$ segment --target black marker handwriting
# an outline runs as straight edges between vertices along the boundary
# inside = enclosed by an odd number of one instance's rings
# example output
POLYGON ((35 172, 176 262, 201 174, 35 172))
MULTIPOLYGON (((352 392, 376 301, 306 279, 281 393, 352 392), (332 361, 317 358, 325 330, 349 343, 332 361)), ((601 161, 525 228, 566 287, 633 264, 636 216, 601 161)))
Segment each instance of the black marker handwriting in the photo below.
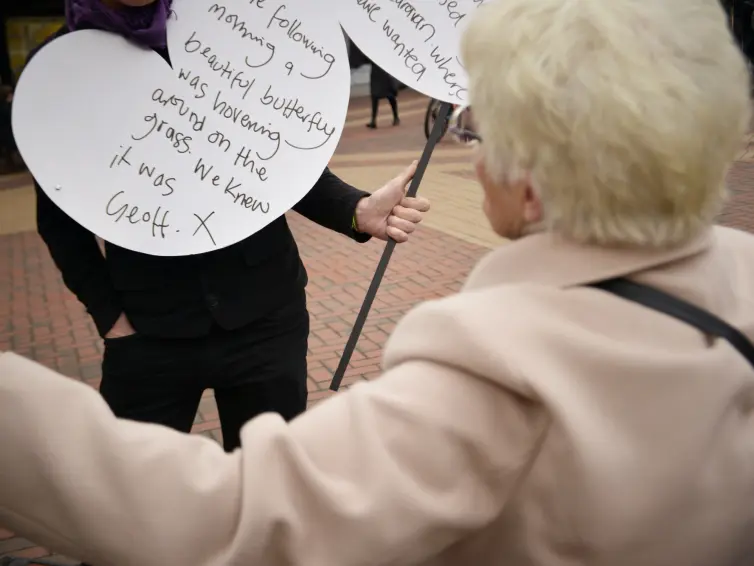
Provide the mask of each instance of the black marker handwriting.
MULTIPOLYGON (((236 14, 226 12, 227 8, 223 5, 216 3, 209 8, 209 13, 217 16, 217 20, 226 24, 230 25, 233 30, 240 35, 242 39, 247 40, 260 47, 264 48, 269 52, 266 61, 260 64, 250 64, 251 58, 247 55, 245 59, 247 65, 252 68, 259 68, 271 62, 275 55, 275 45, 267 41, 264 37, 249 30, 247 23, 236 14)), ((255 5, 263 9, 265 0, 252 0, 248 4, 255 5)))
POLYGON ((274 149, 266 157, 257 152, 257 157, 261 160, 266 161, 271 159, 279 152, 281 141, 281 136, 279 132, 271 129, 266 125, 261 123, 248 113, 239 108, 234 107, 222 99, 222 90, 216 94, 213 110, 217 114, 249 131, 261 136, 271 143, 274 149))
POLYGON ((458 0, 437 0, 438 4, 442 7, 446 7, 446 15, 453 21, 453 25, 457 28, 460 22, 465 18, 467 14, 458 10, 459 6, 458 0))
POLYGON ((441 53, 438 47, 434 47, 431 52, 430 56, 437 69, 442 72, 444 81, 449 89, 448 94, 461 100, 465 100, 465 96, 468 89, 458 82, 456 73, 452 71, 448 68, 448 64, 453 60, 453 56, 446 56, 441 53))
POLYGON ((261 63, 254 63, 253 65, 250 58, 247 54, 244 61, 246 66, 250 68, 255 69, 261 68, 265 66, 271 62, 273 57, 274 57, 274 53, 269 56, 266 60, 261 63))
MULTIPOLYGON (((220 175, 214 174, 214 165, 210 165, 204 162, 203 158, 200 157, 197 162, 194 168, 194 173, 200 177, 203 182, 210 178, 209 183, 218 188, 224 183, 220 175)), ((260 178, 263 182, 267 180, 267 177, 262 178, 267 172, 265 168, 263 167, 257 169, 255 165, 253 169, 250 162, 244 161, 244 166, 248 168, 253 173, 260 178)), ((248 157, 250 152, 244 148, 239 153, 236 158, 236 165, 244 156, 248 157), (248 153, 243 154, 244 150, 248 153)), ((227 185, 226 190, 229 185, 227 185)))
MULTIPOLYGON (((206 181, 214 169, 214 166, 205 164, 202 158, 200 156, 194 169, 194 173, 200 176, 202 181, 206 181)), ((210 181, 213 186, 219 187, 221 183, 221 176, 217 175, 213 175, 210 181)))
POLYGON ((325 119, 321 112, 317 111, 313 112, 308 112, 304 105, 300 102, 298 98, 290 99, 274 95, 270 86, 260 100, 265 106, 270 106, 281 114, 285 119, 294 119, 298 120, 307 127, 306 130, 309 134, 313 130, 324 134, 325 138, 320 144, 312 147, 306 147, 294 145, 286 140, 286 144, 296 149, 309 150, 317 149, 325 145, 331 138, 336 130, 335 126, 330 126, 325 119))
MULTIPOLYGON (((116 154, 113 159, 110 165, 110 169, 120 166, 125 163, 128 167, 132 165, 128 160, 128 156, 132 149, 132 146, 130 146, 121 154, 116 154)), ((124 148, 120 145, 120 149, 124 148)))
MULTIPOLYGON (((393 45, 393 50, 403 61, 404 65, 416 78, 417 82, 422 80, 427 71, 427 65, 421 61, 414 47, 408 46, 401 36, 391 25, 389 21, 385 20, 382 27, 384 32, 393 45)), ((460 81, 456 72, 449 68, 449 64, 454 61, 454 57, 444 55, 436 45, 431 49, 429 57, 431 65, 442 73, 443 80, 447 86, 449 96, 457 98, 462 101, 466 101, 467 89, 460 81)))
MULTIPOLYGON (((251 209, 253 212, 260 211, 264 214, 268 213, 270 209, 269 203, 265 201, 260 201, 238 190, 242 188, 242 182, 237 182, 234 176, 224 185, 223 194, 231 197, 234 203, 247 209, 251 209)), ((205 182, 210 177, 210 183, 215 187, 219 188, 225 183, 220 175, 213 174, 214 166, 206 164, 200 157, 193 171, 205 182)))
POLYGON ((172 127, 168 122, 159 118, 156 112, 145 117, 144 120, 149 125, 149 129, 143 136, 139 137, 133 135, 131 136, 134 141, 141 141, 145 139, 155 132, 162 133, 165 138, 172 143, 173 147, 180 154, 184 154, 190 152, 191 148, 190 142, 194 139, 190 136, 188 136, 172 127))
POLYGON ((176 180, 174 177, 167 177, 165 174, 158 171, 156 166, 148 166, 146 163, 142 162, 138 172, 139 176, 146 176, 151 180, 154 187, 157 188, 163 188, 163 192, 161 196, 166 197, 171 195, 174 193, 176 180))
POLYGON ((239 204, 241 206, 254 212, 260 211, 264 214, 268 213, 270 208, 269 203, 258 200, 251 196, 239 191, 241 187, 241 183, 236 183, 233 176, 226 186, 224 194, 231 196, 235 204, 239 204))
POLYGON ((169 106, 176 108, 180 117, 187 117, 192 128, 195 132, 199 132, 203 131, 206 121, 206 116, 194 112, 183 99, 173 95, 168 96, 163 89, 158 88, 153 92, 152 101, 166 108, 169 106))
POLYGON ((195 74, 191 70, 186 71, 182 67, 179 71, 179 78, 189 83, 189 84, 195 93, 194 95, 196 99, 201 99, 207 96, 208 83, 204 82, 199 75, 195 74))
POLYGON ((235 166, 240 166, 245 169, 258 176, 260 180, 264 182, 268 180, 266 168, 257 166, 256 161, 251 155, 251 150, 243 146, 241 150, 237 154, 234 163, 235 166))
MULTIPOLYGON (((424 41, 425 43, 431 40, 436 34, 436 30, 435 26, 428 22, 425 18, 412 3, 406 0, 389 0, 393 3, 397 5, 397 7, 405 16, 417 31, 425 34, 424 41)), ((441 2, 444 0, 438 0, 441 2)))
POLYGON ((403 59, 404 66, 409 69, 419 82, 423 77, 427 69, 425 65, 419 61, 419 57, 415 53, 414 47, 408 47, 402 39, 400 34, 390 24, 387 19, 383 24, 383 30, 386 35, 393 44, 393 50, 399 57, 403 59))
POLYGON ((375 14, 381 10, 381 6, 378 5, 376 0, 356 0, 356 4, 362 8, 371 22, 376 23, 375 14))
POLYGON ((268 23, 267 30, 274 25, 281 29, 286 30, 286 36, 296 43, 303 46, 306 50, 320 58, 326 65, 326 69, 321 74, 310 76, 300 72, 301 76, 308 79, 317 80, 326 76, 332 68, 336 60, 334 55, 326 51, 302 31, 298 29, 302 27, 302 23, 297 19, 290 20, 279 14, 287 9, 284 3, 274 13, 268 23))
POLYGON ((223 132, 217 130, 208 136, 209 143, 220 148, 224 152, 226 153, 231 150, 232 146, 231 141, 227 138, 223 132))
POLYGON ((158 207, 153 213, 149 212, 140 213, 138 206, 134 206, 128 203, 122 204, 119 208, 112 203, 119 197, 124 195, 125 191, 119 191, 112 196, 105 207, 105 211, 107 215, 114 219, 115 224, 125 218, 130 224, 135 225, 143 223, 147 224, 151 224, 152 237, 158 237, 165 238, 165 230, 170 226, 167 222, 168 210, 163 211, 161 216, 162 207, 158 207))
POLYGON ((206 233, 209 237, 215 247, 217 245, 213 236, 207 224, 209 220, 215 213, 214 211, 203 218, 198 215, 194 213, 195 218, 199 221, 199 224, 194 232, 193 236, 196 236, 199 231, 203 228, 206 233))
POLYGON ((185 42, 184 47, 185 51, 192 54, 198 53, 206 59, 211 70, 216 73, 229 82, 231 90, 238 88, 243 92, 242 99, 246 99, 255 80, 246 77, 243 70, 238 70, 232 66, 230 61, 222 61, 213 53, 211 47, 205 47, 201 41, 196 38, 198 32, 194 31, 189 39, 185 42))

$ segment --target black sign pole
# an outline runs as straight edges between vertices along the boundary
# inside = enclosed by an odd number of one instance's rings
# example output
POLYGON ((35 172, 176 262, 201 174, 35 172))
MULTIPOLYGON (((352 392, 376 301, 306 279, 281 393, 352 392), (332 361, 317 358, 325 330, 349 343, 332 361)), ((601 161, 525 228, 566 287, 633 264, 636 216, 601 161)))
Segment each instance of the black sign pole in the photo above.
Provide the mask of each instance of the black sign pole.
MULTIPOLYGON (((390 240, 386 246, 348 340, 330 386, 331 391, 338 391, 364 326, 396 245, 395 241, 390 240)), ((445 130, 451 107, 450 103, 442 103, 426 145, 424 149, 406 196, 414 197, 417 193, 435 147, 445 130)))

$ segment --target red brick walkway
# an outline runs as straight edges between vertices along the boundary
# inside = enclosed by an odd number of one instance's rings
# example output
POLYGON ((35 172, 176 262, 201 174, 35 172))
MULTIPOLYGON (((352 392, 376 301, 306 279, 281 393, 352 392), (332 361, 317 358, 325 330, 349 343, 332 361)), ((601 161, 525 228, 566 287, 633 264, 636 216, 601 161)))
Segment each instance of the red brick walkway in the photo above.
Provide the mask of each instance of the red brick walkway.
MULTIPOLYGON (((11 350, 34 359, 67 375, 97 386, 99 382, 102 346, 92 324, 75 298, 67 292, 44 246, 35 234, 26 233, 0 238, 0 350, 11 350)), ((309 306, 312 317, 309 362, 311 400, 316 401, 328 395, 327 388, 383 247, 379 242, 358 245, 292 214, 291 223, 310 275, 309 306)), ((343 384, 378 376, 382 345, 398 320, 415 303, 453 293, 484 250, 448 236, 425 229, 420 231, 411 243, 400 247, 394 256, 343 384)), ((0 558, 7 552, 19 556, 36 557, 48 554, 27 541, 15 538, 0 529, 0 558)), ((203 401, 194 432, 204 432, 219 439, 217 411, 210 397, 203 401)))
MULTIPOLYGON (((102 345, 92 323, 77 300, 67 291, 44 245, 34 232, 0 236, 0 350, 12 350, 95 387, 99 385, 102 345)), ((310 276, 308 291, 312 322, 309 358, 309 385, 311 402, 315 402, 329 395, 329 383, 384 246, 380 241, 360 245, 317 226, 295 214, 289 218, 310 276)), ((394 255, 344 382, 345 387, 357 380, 373 378, 379 374, 382 346, 399 319, 416 303, 450 294, 458 289, 469 270, 486 250, 440 232, 421 227, 410 243, 400 246, 394 255)), ((361 100, 353 105, 354 125, 347 130, 342 143, 347 153, 406 150, 420 151, 423 144, 421 122, 426 101, 413 94, 402 97, 408 114, 400 131, 389 127, 372 132, 364 127, 367 105, 361 100)), ((0 556, 38 557, 48 555, 47 551, 0 528, 0 556)), ((218 414, 209 393, 202 403, 193 431, 220 440, 218 414)), ((0 189, 26 183, 25 177, 17 177, 0 183, 0 189)))
MULTIPOLYGON (((65 288, 41 241, 34 232, 0 236, 0 350, 12 350, 96 387, 99 383, 102 346, 91 322, 77 301, 65 288)), ((309 302, 312 318, 309 359, 309 383, 312 403, 328 396, 328 385, 383 248, 380 242, 359 245, 316 226, 294 214, 290 220, 310 275, 309 302)), ((486 251, 447 234, 422 227, 409 244, 400 247, 393 259, 347 374, 346 385, 356 380, 373 378, 379 374, 381 348, 398 320, 417 302, 444 296, 457 290, 470 269, 486 251)), ((407 150, 420 151, 423 141, 421 130, 423 100, 411 95, 402 97, 409 111, 400 130, 386 128, 370 133, 365 128, 354 126, 345 134, 340 153, 407 150)), ((754 232, 754 164, 740 161, 731 170, 732 199, 721 219, 723 223, 754 232)), ((0 528, 0 557, 7 555, 38 557, 47 555, 47 551, 0 528)), ((195 431, 219 439, 217 413, 210 395, 204 400, 196 421, 195 431)), ((355 120, 360 119, 367 106, 362 101, 354 106, 355 120)))

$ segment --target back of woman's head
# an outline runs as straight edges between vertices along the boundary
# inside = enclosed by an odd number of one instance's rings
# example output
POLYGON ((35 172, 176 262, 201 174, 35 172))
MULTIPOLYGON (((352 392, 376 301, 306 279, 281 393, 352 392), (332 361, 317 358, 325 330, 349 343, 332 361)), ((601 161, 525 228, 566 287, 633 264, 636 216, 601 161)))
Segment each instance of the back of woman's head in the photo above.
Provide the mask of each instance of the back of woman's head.
POLYGON ((742 56, 734 43, 718 0, 494 0, 478 9, 463 40, 463 58, 470 77, 470 101, 483 142, 482 149, 487 171, 499 180, 515 180, 526 173, 542 201, 547 228, 579 241, 609 245, 665 246, 683 243, 712 224, 724 197, 724 176, 748 127, 750 110, 748 73, 742 56))

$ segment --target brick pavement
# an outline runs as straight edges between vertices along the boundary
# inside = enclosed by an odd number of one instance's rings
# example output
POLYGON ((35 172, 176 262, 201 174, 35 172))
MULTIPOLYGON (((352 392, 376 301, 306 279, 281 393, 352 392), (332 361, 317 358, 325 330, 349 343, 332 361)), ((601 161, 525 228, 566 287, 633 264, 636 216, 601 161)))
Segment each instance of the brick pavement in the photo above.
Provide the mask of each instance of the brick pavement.
MULTIPOLYGON (((99 385, 102 344, 79 302, 65 289, 44 245, 33 231, 33 197, 27 175, 0 178, 0 214, 0 241, 0 350, 12 350, 95 387, 99 385)), ((329 382, 384 246, 376 241, 360 245, 317 226, 293 213, 288 216, 310 276, 308 295, 312 321, 308 361, 310 397, 312 404, 330 395, 329 382)), ((457 290, 471 267, 485 253, 487 248, 423 226, 408 243, 396 251, 344 381, 344 386, 379 375, 382 345, 400 318, 417 302, 444 296, 457 290)), ((358 176, 359 170, 376 168, 381 176, 361 175, 361 180, 375 188, 419 155, 425 141, 421 127, 427 100, 409 92, 401 97, 404 124, 399 128, 385 127, 373 132, 364 127, 369 115, 368 102, 356 100, 349 114, 349 121, 333 169, 358 176)), ((206 393, 197 416, 193 432, 221 440, 217 410, 210 392, 206 393)), ((39 558, 48 552, 0 528, 0 554, 39 558)), ((451 174, 465 175, 465 154, 445 143, 450 156, 437 158, 438 163, 455 163, 451 174)), ((389 112, 386 104, 382 115, 388 125, 389 112)), ((458 177, 461 185, 469 183, 458 177)))
MULTIPOLYGON (((65 287, 29 219, 33 217, 33 198, 25 175, 0 180, 0 235, 0 269, 0 350, 13 350, 94 387, 99 384, 102 344, 81 306, 65 287)), ((399 247, 393 259, 344 381, 344 386, 379 375, 381 347, 399 319, 417 302, 444 296, 457 290, 471 267, 496 241, 483 232, 467 232, 466 224, 483 225, 478 208, 479 195, 472 182, 466 153, 444 141, 438 148, 422 191, 432 197, 436 206, 426 222, 409 244, 399 247), (443 210, 444 201, 452 202, 452 210, 443 210)), ((309 356, 309 386, 312 404, 330 395, 327 387, 382 250, 380 241, 359 245, 316 226, 292 213, 289 218, 311 278, 308 292, 312 321, 309 356)), ((369 115, 368 101, 354 100, 343 140, 332 165, 335 170, 351 181, 376 184, 418 156, 425 141, 421 127, 427 100, 411 92, 401 96, 403 125, 397 129, 390 128, 387 104, 382 110, 383 127, 373 132, 364 127, 369 115)), ((754 232, 754 135, 749 137, 729 176, 732 198, 721 218, 722 223, 754 232)), ((48 552, 0 528, 0 556, 42 557, 48 552)), ((193 432, 220 440, 218 414, 210 392, 203 399, 193 432)))

